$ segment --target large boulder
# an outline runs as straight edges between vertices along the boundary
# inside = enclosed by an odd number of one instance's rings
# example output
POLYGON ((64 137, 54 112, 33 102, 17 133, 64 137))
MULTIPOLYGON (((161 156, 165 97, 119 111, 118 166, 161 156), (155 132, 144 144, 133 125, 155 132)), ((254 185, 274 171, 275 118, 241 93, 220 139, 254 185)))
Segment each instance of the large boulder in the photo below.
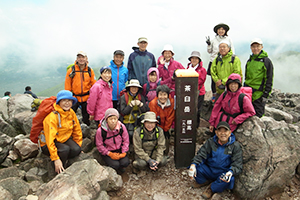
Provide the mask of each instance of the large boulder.
POLYGON ((16 200, 20 199, 19 198, 28 194, 30 187, 28 183, 21 179, 16 177, 11 177, 1 180, 0 181, 0 189, 1 187, 7 191, 11 194, 13 198, 11 199, 16 200))
POLYGON ((234 192, 243 199, 261 199, 282 192, 286 185, 290 184, 300 160, 300 140, 299 127, 291 124, 288 124, 284 121, 277 121, 269 117, 259 118, 255 116, 246 120, 235 132, 235 136, 242 146, 243 152, 243 171, 237 178, 235 184, 234 192))
POLYGON ((11 137, 14 137, 18 135, 18 133, 13 126, 6 121, 0 116, 0 128, 1 132, 6 134, 7 135, 11 137))
POLYGON ((18 129, 20 133, 26 134, 30 134, 32 124, 32 120, 33 118, 36 114, 36 112, 32 112, 29 110, 26 111, 18 113, 16 113, 13 115, 15 116, 10 118, 11 124, 18 129))
POLYGON ((30 111, 31 109, 31 103, 32 103, 34 99, 31 95, 25 94, 16 94, 16 95, 9 99, 8 104, 8 112, 9 118, 11 118, 15 117, 15 114, 20 113, 26 111, 30 111))
POLYGON ((62 173, 58 175, 48 183, 41 186, 37 193, 40 199, 49 199, 53 200, 57 199, 97 199, 102 191, 107 189, 109 184, 109 173, 105 168, 98 164, 96 160, 92 159, 89 159, 74 163, 62 173))
POLYGON ((8 100, 0 98, 0 117, 2 117, 4 119, 8 119, 8 100))
POLYGON ((283 120, 287 123, 292 123, 293 121, 293 116, 290 114, 281 110, 274 108, 269 107, 265 107, 265 116, 268 116, 273 118, 278 121, 283 120))

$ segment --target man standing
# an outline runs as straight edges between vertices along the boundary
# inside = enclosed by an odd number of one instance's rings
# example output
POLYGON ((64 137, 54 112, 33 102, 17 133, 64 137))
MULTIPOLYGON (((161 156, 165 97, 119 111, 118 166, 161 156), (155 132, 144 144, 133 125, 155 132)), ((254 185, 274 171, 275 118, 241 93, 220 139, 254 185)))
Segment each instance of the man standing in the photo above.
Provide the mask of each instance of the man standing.
POLYGON ((79 51, 77 55, 77 59, 75 65, 68 69, 65 79, 65 90, 68 90, 74 93, 72 94, 78 99, 77 103, 72 106, 72 108, 76 114, 76 112, 79 106, 81 106, 83 121, 86 125, 90 126, 89 115, 87 112, 87 100, 89 97, 89 91, 93 84, 96 82, 94 72, 87 64, 87 59, 88 61, 87 55, 84 51, 79 51))
POLYGON ((117 50, 114 52, 114 56, 110 63, 110 67, 112 72, 113 90, 112 94, 113 106, 116 109, 118 109, 118 102, 120 98, 120 92, 125 88, 125 84, 128 80, 128 70, 124 65, 124 52, 121 50, 117 50))
POLYGON ((256 38, 251 41, 251 45, 250 47, 253 54, 250 57, 246 64, 245 71, 245 81, 244 85, 252 88, 252 103, 254 107, 257 117, 263 117, 265 110, 265 105, 270 94, 272 90, 273 80, 273 65, 271 61, 268 57, 268 53, 263 50, 263 43, 261 39, 256 38))
POLYGON ((127 67, 128 68, 129 76, 128 80, 134 79, 138 79, 141 85, 144 85, 147 81, 147 72, 150 67, 156 67, 155 59, 154 55, 146 50, 148 44, 148 40, 144 37, 139 37, 137 45, 140 47, 133 47, 134 52, 130 54, 127 67))
POLYGON ((216 100, 217 100, 220 95, 224 92, 226 83, 229 76, 233 73, 239 74, 242 80, 242 75, 241 64, 240 59, 235 55, 232 52, 230 44, 228 40, 222 40, 219 45, 219 53, 217 57, 213 60, 211 68, 211 75, 213 80, 216 84, 216 91, 217 89, 216 100))

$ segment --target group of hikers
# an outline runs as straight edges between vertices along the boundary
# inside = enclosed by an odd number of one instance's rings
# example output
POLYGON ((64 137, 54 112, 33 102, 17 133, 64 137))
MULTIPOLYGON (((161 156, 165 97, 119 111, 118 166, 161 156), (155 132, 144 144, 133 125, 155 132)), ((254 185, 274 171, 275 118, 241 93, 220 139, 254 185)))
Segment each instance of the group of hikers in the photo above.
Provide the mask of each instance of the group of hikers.
POLYGON ((74 64, 70 65, 65 78, 65 90, 60 91, 53 106, 55 111, 50 113, 43 121, 43 130, 38 138, 42 151, 51 158, 56 172, 61 173, 67 166, 67 160, 81 154, 82 136, 80 125, 75 112, 80 106, 82 114, 82 121, 89 126, 91 121, 95 121, 98 127, 95 139, 96 146, 105 163, 122 174, 130 163, 129 155, 131 145, 133 149, 132 165, 134 174, 147 168, 156 171, 167 163, 170 133, 174 127, 175 115, 174 104, 176 69, 194 70, 199 74, 198 83, 198 89, 197 126, 199 126, 200 111, 204 100, 206 74, 210 75, 212 79, 212 87, 214 106, 209 121, 210 125, 209 129, 213 136, 199 150, 192 161, 188 175, 195 180, 192 187, 199 187, 210 184, 202 195, 205 198, 210 198, 214 193, 233 188, 234 184, 234 177, 242 171, 242 150, 233 133, 237 126, 249 117, 255 115, 263 117, 266 100, 271 92, 273 80, 273 66, 267 54, 263 49, 263 42, 257 38, 251 41, 250 46, 252 53, 245 66, 244 85, 240 59, 235 55, 232 41, 227 34, 230 26, 223 24, 218 24, 213 28, 216 35, 214 39, 207 38, 207 51, 211 54, 208 71, 205 69, 199 52, 194 50, 188 58, 189 62, 186 68, 180 63, 174 60, 174 51, 172 45, 165 45, 157 61, 152 53, 147 51, 148 39, 144 37, 138 39, 137 47, 133 47, 134 52, 129 55, 127 69, 123 62, 125 54, 122 50, 115 50, 110 65, 100 68, 100 77, 96 81, 93 69, 88 66, 88 58, 85 52, 79 51, 74 64))

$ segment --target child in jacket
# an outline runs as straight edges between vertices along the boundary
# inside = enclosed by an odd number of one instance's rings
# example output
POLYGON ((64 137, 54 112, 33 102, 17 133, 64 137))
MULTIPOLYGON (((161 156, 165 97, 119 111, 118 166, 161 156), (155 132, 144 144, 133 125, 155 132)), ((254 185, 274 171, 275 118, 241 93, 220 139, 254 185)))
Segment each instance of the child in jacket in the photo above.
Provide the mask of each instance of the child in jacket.
POLYGON ((110 68, 106 66, 100 69, 100 76, 98 81, 94 84, 90 90, 90 95, 88 100, 87 101, 87 111, 90 116, 89 119, 90 121, 95 120, 96 124, 98 125, 100 120, 103 118, 106 110, 113 107, 112 98, 112 82, 111 77, 112 73, 110 68))
POLYGON ((127 130, 124 124, 119 121, 119 114, 117 110, 113 108, 108 108, 105 113, 105 117, 100 121, 100 126, 97 131, 95 139, 96 146, 106 164, 116 170, 120 173, 124 173, 126 167, 130 164, 129 158, 127 157, 127 153, 129 149, 129 138, 127 130))
POLYGON ((66 167, 66 163, 67 159, 75 157, 79 155, 81 151, 82 139, 82 133, 80 124, 75 113, 71 108, 73 104, 77 103, 77 99, 73 96, 71 92, 66 90, 61 90, 57 95, 56 103, 53 104, 54 108, 54 112, 49 113, 43 122, 43 130, 39 138, 39 142, 41 146, 42 152, 46 155, 50 156, 51 161, 53 161, 54 167, 56 173, 60 173, 64 171, 66 167))

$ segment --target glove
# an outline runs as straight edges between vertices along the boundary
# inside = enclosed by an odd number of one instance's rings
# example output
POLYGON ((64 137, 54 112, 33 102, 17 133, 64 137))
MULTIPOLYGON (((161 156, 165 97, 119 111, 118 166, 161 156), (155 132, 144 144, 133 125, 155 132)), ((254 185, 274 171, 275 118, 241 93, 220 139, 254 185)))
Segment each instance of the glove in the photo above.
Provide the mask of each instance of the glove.
POLYGON ((264 104, 268 102, 268 99, 266 97, 262 97, 262 103, 264 103, 264 104))
POLYGON ((158 163, 157 161, 153 159, 150 159, 147 161, 151 169, 157 167, 158 163))
POLYGON ((139 106, 140 107, 144 106, 143 105, 142 101, 139 106))
POLYGON ((197 172, 196 169, 195 164, 192 164, 189 169, 188 174, 189 177, 191 178, 196 177, 197 172))
POLYGON ((175 79, 176 77, 176 70, 174 70, 172 77, 172 79, 175 79))
POLYGON ((133 100, 135 101, 135 105, 139 106, 141 103, 141 101, 139 100, 133 100))
POLYGON ((130 107, 134 107, 136 104, 135 100, 134 100, 132 101, 131 101, 129 105, 130 107))
POLYGON ((210 38, 208 35, 206 38, 206 41, 207 45, 211 45, 210 38))
POLYGON ((117 153, 109 152, 108 155, 111 159, 115 160, 119 160, 119 153, 117 153))
POLYGON ((231 175, 232 177, 233 173, 230 171, 229 170, 226 174, 226 176, 230 176, 231 175))
POLYGON ((124 153, 119 154, 119 159, 124 158, 126 155, 125 151, 124 153))

